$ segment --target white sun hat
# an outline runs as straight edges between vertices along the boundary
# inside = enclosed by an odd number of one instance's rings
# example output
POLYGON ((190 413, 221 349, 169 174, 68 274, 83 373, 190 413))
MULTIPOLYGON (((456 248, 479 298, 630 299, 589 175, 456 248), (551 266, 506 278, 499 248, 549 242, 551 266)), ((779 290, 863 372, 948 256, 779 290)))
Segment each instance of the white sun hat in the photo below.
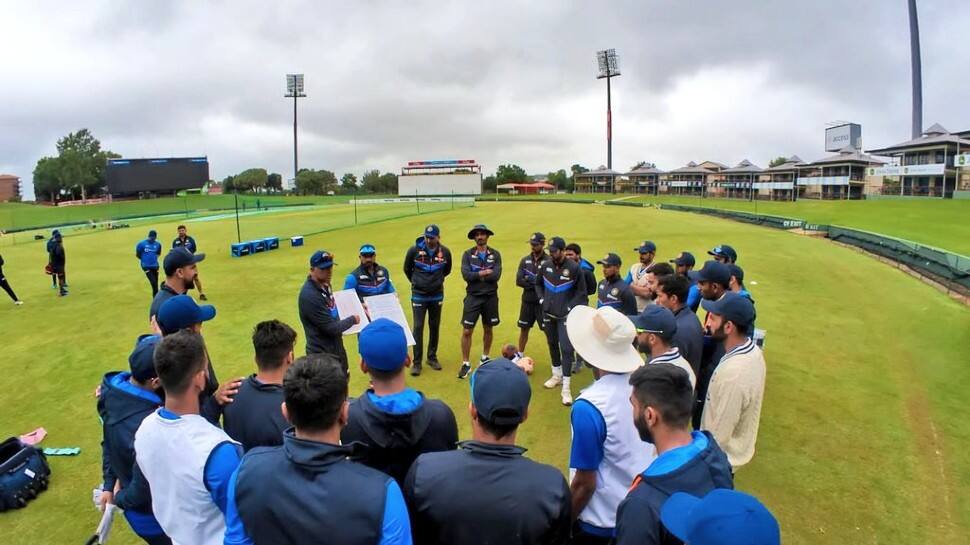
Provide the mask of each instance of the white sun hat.
POLYGON ((643 360, 637 350, 633 345, 637 332, 632 321, 614 308, 607 306, 596 309, 586 306, 575 306, 567 316, 566 326, 568 337, 576 352, 590 365, 604 371, 616 373, 629 373, 643 365, 643 360))

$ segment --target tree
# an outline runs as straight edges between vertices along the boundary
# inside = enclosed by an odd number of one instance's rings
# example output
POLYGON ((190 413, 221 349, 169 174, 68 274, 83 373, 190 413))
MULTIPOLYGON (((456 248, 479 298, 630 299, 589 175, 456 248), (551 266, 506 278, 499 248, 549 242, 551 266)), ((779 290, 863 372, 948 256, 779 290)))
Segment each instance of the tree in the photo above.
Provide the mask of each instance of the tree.
POLYGON ((507 164, 505 165, 500 165, 497 170, 495 176, 496 185, 506 183, 525 182, 529 180, 529 177, 523 168, 514 164, 507 164))
POLYGON ((315 195, 324 194, 323 190, 322 171, 318 171, 311 169, 301 169, 298 173, 295 181, 296 189, 300 194, 305 195, 311 194, 315 195))
POLYGON ((345 173, 340 180, 340 186, 341 192, 351 194, 356 192, 357 188, 357 179, 355 175, 351 173, 345 173))
POLYGON ((397 194, 398 190, 398 176, 390 171, 381 175, 379 179, 379 193, 386 194, 397 194))
POLYGON ((495 175, 489 175, 484 178, 482 183, 483 189, 482 189, 484 193, 492 192, 496 192, 497 181, 495 175))
POLYGON ((564 189, 568 186, 569 177, 564 169, 560 169, 555 172, 549 172, 547 176, 548 183, 549 183, 555 186, 557 190, 560 189, 564 189))
POLYGON ((573 190, 575 186, 575 181, 576 175, 584 173, 589 171, 589 169, 579 164, 573 164, 570 168, 571 175, 568 180, 566 189, 569 191, 573 190))
POLYGON ((49 196, 51 202, 56 202, 61 190, 60 167, 59 158, 55 157, 43 157, 37 163, 33 172, 33 183, 35 195, 39 200, 43 200, 43 197, 49 196))
POLYGON ((369 170, 364 173, 361 179, 361 186, 363 191, 371 193, 380 193, 381 175, 379 171, 375 169, 373 170, 369 170))
POLYGON ((267 176, 266 187, 268 190, 283 191, 283 182, 282 175, 278 173, 272 173, 267 176))
POLYGON ((223 192, 226 193, 232 192, 236 190, 234 176, 230 175, 222 179, 223 192))
POLYGON ((247 191, 248 190, 257 192, 267 184, 268 176, 266 169, 262 168, 251 168, 242 172, 234 177, 234 184, 237 190, 247 191))
POLYGON ((646 161, 640 161, 630 168, 630 171, 634 171, 640 168, 645 166, 649 167, 654 166, 646 161))
POLYGON ((56 146, 58 153, 61 189, 68 189, 74 194, 75 190, 79 192, 82 199, 87 195, 99 193, 106 184, 105 172, 108 159, 121 157, 115 153, 102 149, 99 140, 87 129, 81 129, 58 140, 56 146))
POLYGON ((778 166, 787 162, 788 162, 788 158, 780 156, 779 156, 769 162, 769 167, 773 167, 778 166))
POLYGON ((323 194, 330 194, 331 192, 335 193, 338 189, 338 180, 333 172, 326 170, 320 170, 321 179, 323 194))

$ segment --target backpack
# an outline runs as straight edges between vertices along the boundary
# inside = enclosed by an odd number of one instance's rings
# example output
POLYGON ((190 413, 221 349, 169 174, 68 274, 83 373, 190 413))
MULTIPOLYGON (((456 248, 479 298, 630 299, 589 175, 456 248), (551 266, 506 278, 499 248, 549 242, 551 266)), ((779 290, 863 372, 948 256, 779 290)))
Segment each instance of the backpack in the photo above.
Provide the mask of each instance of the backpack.
POLYGON ((49 481, 50 469, 42 451, 32 446, 24 444, 16 437, 12 437, 0 443, 0 512, 24 507, 41 492, 47 489, 49 481))

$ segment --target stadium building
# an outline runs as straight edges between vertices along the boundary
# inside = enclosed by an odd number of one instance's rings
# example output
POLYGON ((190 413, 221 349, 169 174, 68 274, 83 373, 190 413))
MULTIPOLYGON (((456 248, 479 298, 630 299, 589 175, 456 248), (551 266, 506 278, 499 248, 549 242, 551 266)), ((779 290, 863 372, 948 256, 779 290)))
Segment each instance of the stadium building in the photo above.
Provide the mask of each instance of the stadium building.
POLYGON ((836 154, 797 167, 797 198, 832 199, 859 199, 863 198, 868 168, 884 165, 884 161, 863 153, 851 145, 844 147, 836 154))
POLYGON ((793 155, 783 163, 763 170, 754 184, 754 188, 756 192, 756 198, 764 200, 776 200, 789 201, 794 200, 795 194, 794 189, 799 167, 805 164, 797 155, 793 155))
POLYGON ((893 181, 882 185, 882 195, 953 198, 956 191, 967 192, 970 198, 970 140, 960 134, 970 136, 970 131, 954 134, 949 132, 939 124, 934 124, 918 138, 883 148, 868 150, 869 153, 893 157, 893 164, 869 169, 869 174, 893 177, 893 181))
POLYGON ((580 193, 614 193, 619 189, 618 184, 618 180, 620 173, 601 165, 598 169, 575 175, 575 180, 574 191, 580 193))
POLYGON ((745 159, 734 167, 723 170, 718 180, 713 182, 714 188, 714 196, 726 197, 727 198, 752 199, 754 194, 754 185, 759 176, 764 170, 745 159))
POLYGON ((698 164, 692 161, 685 166, 668 172, 661 176, 661 184, 660 191, 673 195, 689 195, 700 196, 706 194, 708 186, 719 179, 720 173, 729 167, 711 160, 698 164))
POLYGON ((414 197, 418 196, 471 195, 480 195, 482 191, 482 181, 481 168, 475 160, 435 160, 431 161, 411 161, 401 170, 401 174, 398 178, 398 196, 414 197))
POLYGON ((19 177, 7 174, 0 174, 0 202, 7 202, 20 200, 22 196, 22 185, 19 177))
POLYGON ((657 168, 652 164, 646 164, 625 174, 628 182, 622 185, 631 189, 634 194, 659 194, 660 178, 665 172, 657 168))

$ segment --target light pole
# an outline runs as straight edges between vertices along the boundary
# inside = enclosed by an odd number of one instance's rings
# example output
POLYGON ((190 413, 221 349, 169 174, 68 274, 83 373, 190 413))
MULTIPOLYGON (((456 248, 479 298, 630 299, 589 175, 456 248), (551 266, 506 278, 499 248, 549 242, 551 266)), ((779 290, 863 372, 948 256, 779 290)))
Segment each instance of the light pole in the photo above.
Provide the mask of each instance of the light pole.
POLYGON ((912 139, 918 139, 922 133, 922 108, 921 75, 921 63, 918 22, 916 0, 908 0, 910 33, 911 57, 912 83, 912 139))
POLYGON ((294 183, 295 183, 298 171, 297 132, 297 99, 306 97, 304 90, 304 74, 286 74, 287 88, 287 93, 283 96, 286 98, 293 98, 293 139, 294 147, 293 151, 294 155, 294 183))
MULTIPOLYGON (((597 52, 598 70, 598 74, 597 79, 606 79, 607 89, 607 168, 612 170, 612 141, 611 108, 611 78, 621 75, 618 64, 618 58, 615 49, 608 49, 597 52)), ((615 191, 615 178, 611 183, 611 191, 615 191)))

